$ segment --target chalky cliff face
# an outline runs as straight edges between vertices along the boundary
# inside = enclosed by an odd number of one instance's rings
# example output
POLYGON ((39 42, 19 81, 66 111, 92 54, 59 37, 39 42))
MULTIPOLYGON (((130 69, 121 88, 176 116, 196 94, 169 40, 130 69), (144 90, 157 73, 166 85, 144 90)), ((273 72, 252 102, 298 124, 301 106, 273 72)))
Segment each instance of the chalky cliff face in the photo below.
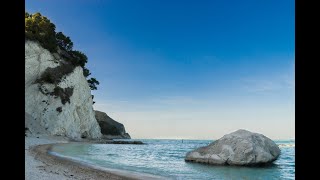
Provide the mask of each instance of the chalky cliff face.
POLYGON ((41 128, 44 128, 46 133, 50 135, 57 135, 66 136, 74 139, 78 139, 82 137, 93 138, 101 138, 101 133, 99 125, 95 117, 95 113, 93 109, 91 93, 89 86, 86 79, 83 75, 83 69, 78 66, 70 73, 63 77, 61 81, 57 84, 43 83, 38 83, 37 81, 48 67, 53 68, 59 66, 63 63, 63 59, 56 53, 51 53, 36 42, 30 41, 25 41, 25 111, 34 118, 34 123, 39 123, 34 127, 32 122, 25 122, 31 132, 37 132, 36 128, 40 124, 41 128))

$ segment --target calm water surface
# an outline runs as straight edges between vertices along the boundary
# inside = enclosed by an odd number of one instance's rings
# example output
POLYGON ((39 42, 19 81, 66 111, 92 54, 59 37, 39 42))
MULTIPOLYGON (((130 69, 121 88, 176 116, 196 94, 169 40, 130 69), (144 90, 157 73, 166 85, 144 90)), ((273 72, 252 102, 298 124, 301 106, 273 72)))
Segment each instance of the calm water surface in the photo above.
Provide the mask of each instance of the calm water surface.
POLYGON ((275 161, 273 165, 265 167, 243 167, 221 166, 213 166, 202 164, 192 163, 188 163, 184 161, 186 153, 198 147, 205 146, 212 142, 208 140, 180 140, 162 140, 140 139, 136 139, 148 144, 143 145, 89 144, 81 144, 75 143, 52 147, 52 153, 79 161, 92 164, 98 166, 108 168, 125 170, 162 176, 168 179, 187 179, 220 180, 225 179, 236 180, 240 179, 253 180, 288 179, 294 179, 295 169, 295 141, 274 141, 280 145, 281 153, 279 159, 275 161))

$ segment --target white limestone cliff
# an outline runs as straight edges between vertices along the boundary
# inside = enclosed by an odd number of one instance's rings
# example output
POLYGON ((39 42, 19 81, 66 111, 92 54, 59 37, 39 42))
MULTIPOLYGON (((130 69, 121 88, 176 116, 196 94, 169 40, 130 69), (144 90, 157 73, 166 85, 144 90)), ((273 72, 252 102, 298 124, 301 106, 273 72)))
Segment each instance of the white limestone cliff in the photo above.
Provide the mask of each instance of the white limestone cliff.
POLYGON ((33 126, 29 122, 27 123, 31 132, 37 132, 32 128, 37 128, 40 122, 40 127, 45 129, 47 134, 54 135, 66 136, 74 139, 78 139, 82 137, 92 138, 92 139, 101 137, 101 133, 99 125, 95 117, 95 113, 93 109, 92 102, 91 91, 86 79, 83 75, 83 69, 80 67, 76 67, 73 72, 67 75, 56 85, 61 88, 73 88, 73 92, 69 102, 63 104, 60 98, 42 92, 53 92, 55 85, 46 83, 42 85, 35 82, 48 67, 53 68, 59 66, 62 60, 60 56, 56 53, 51 53, 36 42, 26 40, 25 43, 25 112, 32 116, 37 124, 37 126, 33 126))

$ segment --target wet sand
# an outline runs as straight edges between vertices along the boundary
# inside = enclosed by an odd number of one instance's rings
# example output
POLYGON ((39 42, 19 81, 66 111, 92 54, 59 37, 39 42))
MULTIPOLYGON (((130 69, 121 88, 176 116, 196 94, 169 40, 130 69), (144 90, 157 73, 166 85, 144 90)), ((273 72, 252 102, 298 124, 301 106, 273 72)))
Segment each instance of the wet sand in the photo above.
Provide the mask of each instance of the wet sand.
MULTIPOLYGON (((25 179, 30 180, 42 180, 46 179, 55 180, 60 180, 64 179, 69 180, 103 180, 107 179, 114 180, 120 180, 143 179, 162 179, 161 177, 145 174, 135 173, 127 171, 109 169, 105 168, 101 168, 78 162, 65 158, 53 155, 49 153, 52 146, 55 145, 60 145, 64 143, 70 143, 70 141, 61 137, 38 137, 40 138, 32 137, 25 137, 25 156, 26 154, 25 162, 26 170, 25 175, 25 179)), ((85 143, 91 143, 89 142, 82 142, 85 143)))

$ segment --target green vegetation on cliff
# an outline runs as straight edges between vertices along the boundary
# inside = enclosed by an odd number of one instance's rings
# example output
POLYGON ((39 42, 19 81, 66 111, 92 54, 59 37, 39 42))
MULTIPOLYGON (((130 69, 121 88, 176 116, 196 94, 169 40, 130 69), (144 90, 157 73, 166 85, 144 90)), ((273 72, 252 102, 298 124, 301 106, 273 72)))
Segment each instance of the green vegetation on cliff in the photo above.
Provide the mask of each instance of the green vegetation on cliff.
MULTIPOLYGON (((69 64, 72 68, 63 68, 57 69, 66 69, 65 73, 69 73, 73 71, 74 67, 79 66, 83 67, 83 75, 87 78, 91 75, 90 71, 85 66, 88 60, 87 56, 83 53, 77 50, 73 50, 73 43, 70 38, 71 37, 66 36, 61 32, 56 32, 55 30, 56 26, 52 23, 50 21, 47 17, 43 16, 39 13, 31 14, 25 12, 25 37, 26 39, 39 42, 44 48, 48 49, 51 53, 62 52, 63 57, 69 64)), ((49 83, 57 83, 64 74, 61 75, 64 71, 54 75, 58 71, 53 71, 53 68, 48 68, 45 72, 43 76, 39 81, 49 83)), ((96 90, 99 83, 95 78, 87 79, 89 86, 92 90, 96 90)))

